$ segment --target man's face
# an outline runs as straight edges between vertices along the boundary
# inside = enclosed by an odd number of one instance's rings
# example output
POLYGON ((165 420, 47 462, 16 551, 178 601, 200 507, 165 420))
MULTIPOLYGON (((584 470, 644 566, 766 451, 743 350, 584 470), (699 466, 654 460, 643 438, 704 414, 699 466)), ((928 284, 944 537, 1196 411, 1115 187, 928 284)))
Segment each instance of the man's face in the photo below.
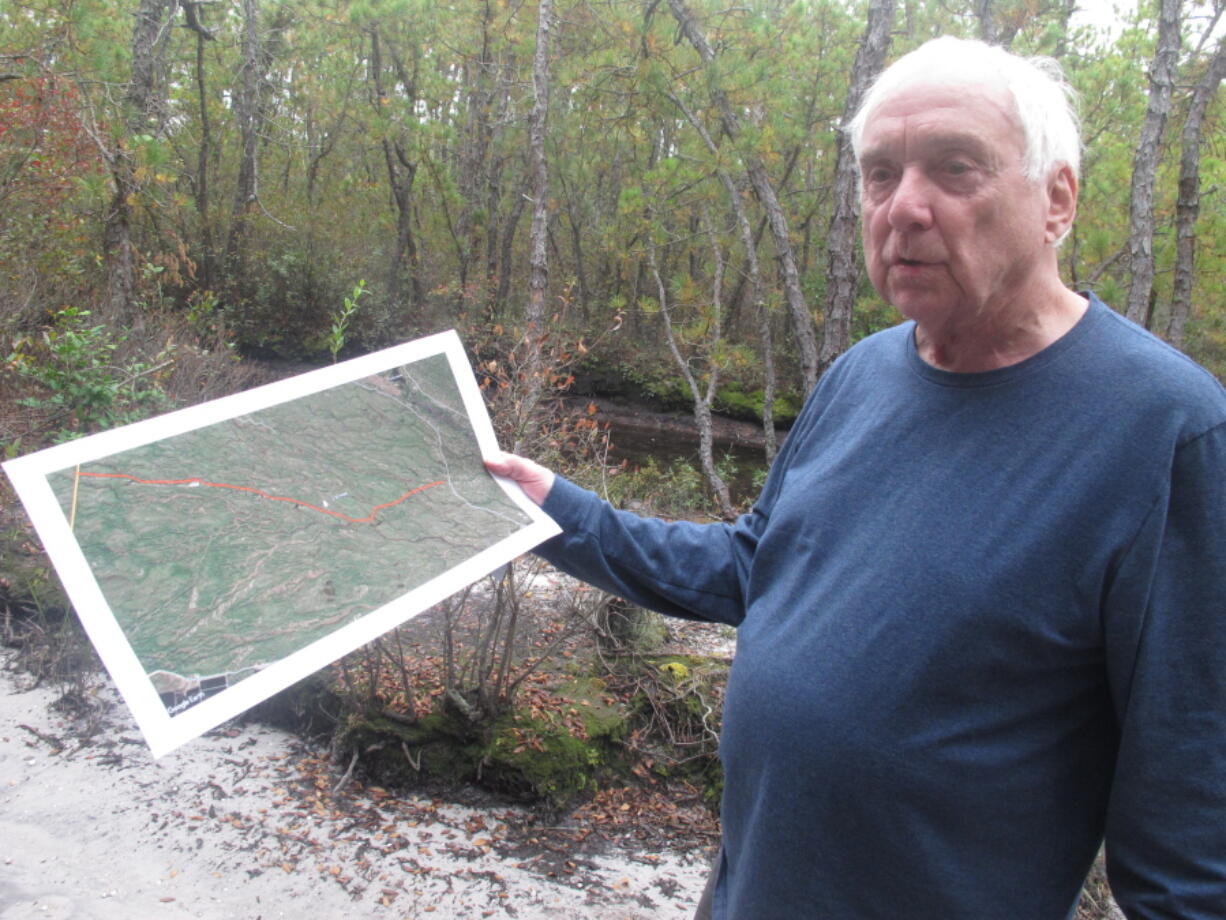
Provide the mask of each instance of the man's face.
POLYGON ((1027 288, 1040 274, 1041 260, 1050 256, 1046 191, 1042 183, 1032 183, 1022 175, 1023 137, 1008 95, 1000 88, 932 83, 895 92, 875 110, 865 125, 861 146, 863 243, 869 275, 879 294, 908 317, 931 329, 952 328, 1025 302, 1027 288))

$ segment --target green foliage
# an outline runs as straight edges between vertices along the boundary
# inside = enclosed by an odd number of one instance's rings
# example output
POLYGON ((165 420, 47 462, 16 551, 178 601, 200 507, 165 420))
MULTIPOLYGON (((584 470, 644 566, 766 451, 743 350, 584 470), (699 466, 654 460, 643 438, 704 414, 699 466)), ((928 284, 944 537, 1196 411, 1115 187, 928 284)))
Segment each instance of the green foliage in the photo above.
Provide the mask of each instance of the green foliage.
POLYGON ((708 505, 706 486, 702 474, 692 462, 677 460, 664 464, 652 457, 644 464, 627 468, 609 479, 607 491, 609 500, 615 504, 640 506, 654 514, 676 517, 686 516, 708 505))
MULTIPOLYGON (((235 203, 242 148, 234 98, 241 84, 242 17, 200 8, 217 37, 203 59, 204 97, 198 96, 194 33, 179 27, 162 31, 155 90, 165 123, 134 126, 123 93, 108 90, 132 83, 132 10, 112 0, 85 4, 0 5, 0 31, 11 51, 0 86, 0 314, 25 323, 64 304, 102 303, 110 255, 98 248, 117 189, 106 159, 121 152, 136 188, 126 201, 137 266, 171 252, 179 261, 178 280, 162 279, 166 297, 234 337, 241 348, 296 359, 332 355, 454 325, 513 321, 527 295, 526 157, 535 9, 523 4, 435 5, 424 0, 290 1, 264 11, 258 202, 235 203), (338 308, 355 278, 370 279, 360 308, 346 325, 338 308), (227 243, 241 219, 244 245, 232 253, 227 243)), ((656 247, 684 360, 701 382, 717 371, 740 385, 723 400, 731 411, 750 413, 761 365, 757 309, 746 290, 747 258, 720 174, 731 177, 756 234, 764 211, 746 183, 746 164, 760 161, 779 195, 799 257, 810 311, 820 309, 837 124, 863 26, 862 7, 834 0, 730 7, 699 0, 689 5, 716 55, 705 65, 665 4, 561 4, 554 29, 548 130, 551 308, 570 328, 589 333, 625 311, 621 340, 662 400, 685 410, 692 402, 664 345, 658 294, 646 266, 648 240, 656 247), (716 270, 707 220, 726 260, 718 338, 712 286, 716 270), (722 100, 738 115, 738 131, 724 130, 722 100), (688 116, 712 138, 713 151, 688 116)), ((1060 8, 1008 0, 992 8, 996 25, 1018 51, 1058 55, 1079 91, 1087 146, 1077 231, 1061 251, 1061 268, 1074 284, 1126 290, 1127 191, 1137 130, 1145 108, 1153 8, 1141 8, 1118 35, 1068 29, 1060 8)), ((1203 66, 1192 17, 1157 190, 1159 318, 1169 294, 1178 138, 1189 87, 1203 66)), ((1210 189, 1221 186, 1220 150, 1207 141, 1202 176, 1207 195, 1198 225, 1198 305, 1203 323, 1226 311, 1218 288, 1226 223, 1210 189)), ((895 17, 891 59, 938 33, 974 34, 979 26, 972 3, 911 3, 895 17)), ((775 310, 771 328, 782 390, 796 385, 798 374, 787 318, 775 310)), ((861 299, 852 319, 856 338, 897 319, 871 294, 861 299)), ((768 232, 756 251, 771 303, 781 291, 768 232)), ((1220 135, 1223 101, 1219 97, 1206 118, 1206 139, 1220 135)))
POLYGON ((753 393, 746 393, 739 384, 732 384, 722 388, 718 394, 716 406, 720 412, 733 417, 743 419, 761 417, 763 391, 759 390, 753 393))
POLYGON ((216 292, 201 288, 190 295, 187 302, 187 318, 190 326, 199 333, 214 336, 221 332, 218 323, 223 310, 220 300, 216 292))
POLYGON ((336 362, 338 353, 345 345, 346 332, 358 308, 358 302, 365 290, 365 280, 359 280, 350 295, 345 297, 341 308, 333 313, 331 327, 327 339, 327 346, 333 363, 336 362))
POLYGON ((853 343, 874 333, 890 327, 896 324, 898 317, 894 310, 875 296, 858 298, 853 316, 852 329, 852 339, 853 343))
MULTIPOLYGON (((715 406, 718 411, 733 418, 760 422, 762 418, 765 394, 761 386, 747 392, 739 381, 731 381, 718 389, 715 406)), ((796 396, 791 393, 777 393, 773 407, 773 418, 776 424, 785 426, 790 424, 798 414, 800 406, 796 396)))
POLYGON ((320 253, 283 246, 281 240, 269 240, 269 249, 257 249, 248 254, 248 272, 235 292, 237 296, 226 306, 228 326, 233 329, 239 348, 267 351, 285 358, 299 359, 330 348, 330 328, 334 319, 335 304, 344 300, 347 295, 336 279, 340 267, 320 253))
POLYGON ((109 330, 101 324, 89 325, 90 311, 71 307, 57 312, 51 325, 44 329, 40 338, 20 337, 7 361, 18 373, 40 385, 47 394, 27 398, 23 403, 32 408, 54 410, 54 419, 68 424, 59 430, 58 441, 103 428, 139 420, 164 407, 167 397, 155 374, 173 361, 169 350, 162 353, 154 365, 135 360, 119 365, 115 364, 115 352, 125 337, 109 330))
POLYGON ((1226 381, 1226 311, 1206 311, 1197 312, 1190 321, 1188 331, 1187 351, 1222 381, 1226 381))

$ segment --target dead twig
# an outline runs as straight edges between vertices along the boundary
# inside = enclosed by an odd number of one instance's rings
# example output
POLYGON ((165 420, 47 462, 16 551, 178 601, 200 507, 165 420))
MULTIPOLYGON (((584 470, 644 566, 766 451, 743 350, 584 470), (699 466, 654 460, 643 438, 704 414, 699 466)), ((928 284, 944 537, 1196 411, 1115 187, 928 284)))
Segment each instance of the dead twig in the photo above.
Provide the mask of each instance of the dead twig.
POLYGON ((352 775, 358 760, 358 752, 355 750, 348 766, 344 774, 331 790, 334 797, 344 785, 348 782, 352 775))
POLYGON ((31 734, 41 741, 47 744, 53 748, 52 754, 59 754, 64 750, 65 746, 63 742, 57 737, 47 734, 26 724, 19 724, 18 727, 31 734))

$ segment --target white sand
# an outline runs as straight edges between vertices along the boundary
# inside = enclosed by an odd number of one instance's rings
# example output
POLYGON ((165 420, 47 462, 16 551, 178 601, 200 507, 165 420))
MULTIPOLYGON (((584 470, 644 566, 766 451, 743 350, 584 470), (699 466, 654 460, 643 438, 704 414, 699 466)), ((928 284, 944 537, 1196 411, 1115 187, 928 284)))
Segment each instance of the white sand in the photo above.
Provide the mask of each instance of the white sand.
POLYGON ((708 869, 705 853, 644 853, 609 845, 601 852, 568 852, 563 837, 552 836, 545 847, 526 845, 507 824, 526 822, 527 814, 513 808, 471 809, 422 797, 407 798, 361 790, 351 781, 334 797, 331 788, 339 779, 322 754, 291 735, 251 724, 212 733, 155 762, 108 680, 100 676, 89 694, 102 703, 104 727, 84 744, 79 727, 50 708, 59 695, 48 689, 23 690, 28 680, 11 668, 11 652, 0 650, 0 920, 32 918, 266 920, 356 917, 638 920, 688 920, 708 869))

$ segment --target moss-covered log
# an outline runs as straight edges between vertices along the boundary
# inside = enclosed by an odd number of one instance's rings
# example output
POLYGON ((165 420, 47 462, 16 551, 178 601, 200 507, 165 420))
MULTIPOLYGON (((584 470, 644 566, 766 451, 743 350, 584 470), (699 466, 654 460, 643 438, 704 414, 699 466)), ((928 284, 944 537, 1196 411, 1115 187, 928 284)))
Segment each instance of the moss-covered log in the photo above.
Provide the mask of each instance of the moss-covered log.
POLYGON ((628 765, 623 741, 628 730, 628 710, 606 702, 601 681, 589 678, 569 680, 554 691, 553 706, 521 705, 494 719, 473 721, 453 706, 440 703, 428 716, 415 720, 387 713, 350 716, 339 737, 340 746, 358 752, 360 764, 383 784, 406 786, 469 782, 518 799, 546 801, 560 808, 584 793, 594 791, 601 777, 628 765))

